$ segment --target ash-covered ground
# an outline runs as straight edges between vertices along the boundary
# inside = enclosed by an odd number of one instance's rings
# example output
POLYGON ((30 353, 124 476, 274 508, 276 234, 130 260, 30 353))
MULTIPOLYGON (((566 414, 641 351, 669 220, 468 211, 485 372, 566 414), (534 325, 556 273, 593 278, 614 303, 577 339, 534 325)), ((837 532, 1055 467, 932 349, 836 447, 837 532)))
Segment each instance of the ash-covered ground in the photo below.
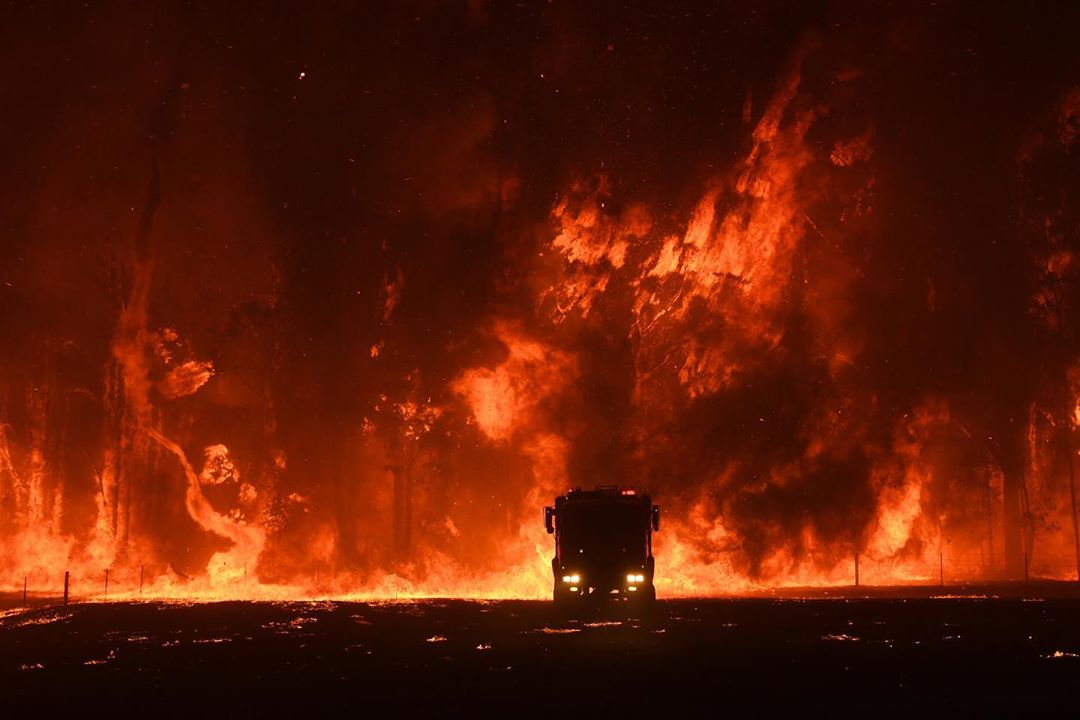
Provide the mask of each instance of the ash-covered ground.
POLYGON ((646 616, 612 606, 567 618, 545 602, 456 600, 380 603, 315 602, 139 603, 90 603, 6 613, 0 619, 0 695, 6 717, 93 713, 98 716, 267 715, 333 712, 352 715, 600 716, 666 713, 717 716, 753 709, 759 713, 785 709, 843 714, 863 711, 967 714, 975 709, 1025 711, 1073 707, 1080 674, 1080 600, 1070 597, 1011 596, 833 597, 663 600, 646 616))

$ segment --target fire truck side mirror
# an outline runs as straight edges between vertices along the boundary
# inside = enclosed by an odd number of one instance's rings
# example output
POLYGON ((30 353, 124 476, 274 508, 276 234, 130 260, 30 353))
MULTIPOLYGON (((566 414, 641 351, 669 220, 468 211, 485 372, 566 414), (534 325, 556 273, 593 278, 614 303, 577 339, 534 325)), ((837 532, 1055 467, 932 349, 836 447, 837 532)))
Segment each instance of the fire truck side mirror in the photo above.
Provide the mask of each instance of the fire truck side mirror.
POLYGON ((544 508, 545 527, 548 534, 554 534, 554 529, 553 520, 555 512, 554 508, 549 506, 544 508))
POLYGON ((651 517, 652 527, 654 532, 658 532, 660 525, 660 510, 657 505, 652 506, 651 517))

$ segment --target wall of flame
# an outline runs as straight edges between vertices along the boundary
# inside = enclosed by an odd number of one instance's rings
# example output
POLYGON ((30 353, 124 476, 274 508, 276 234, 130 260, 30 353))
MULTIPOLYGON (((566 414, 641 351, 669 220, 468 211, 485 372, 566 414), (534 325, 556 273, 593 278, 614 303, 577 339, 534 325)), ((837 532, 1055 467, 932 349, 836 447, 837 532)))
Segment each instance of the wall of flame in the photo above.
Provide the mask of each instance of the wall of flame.
POLYGON ((1019 24, 1016 10, 941 5, 888 11, 831 3, 792 9, 772 2, 735 9, 482 2, 280 9, 162 2, 151 7, 22 8, 1 31, 4 176, 0 214, 0 585, 54 591, 71 570, 77 592, 94 596, 108 567, 112 593, 186 597, 545 597, 551 552, 539 509, 567 487, 616 483, 650 490, 665 509, 656 545, 661 595, 725 593, 780 586, 851 584, 878 584, 1077 575, 1075 460, 1080 412, 1079 268, 1080 69, 1058 27, 1076 27, 1076 8, 1048 8, 1019 24))

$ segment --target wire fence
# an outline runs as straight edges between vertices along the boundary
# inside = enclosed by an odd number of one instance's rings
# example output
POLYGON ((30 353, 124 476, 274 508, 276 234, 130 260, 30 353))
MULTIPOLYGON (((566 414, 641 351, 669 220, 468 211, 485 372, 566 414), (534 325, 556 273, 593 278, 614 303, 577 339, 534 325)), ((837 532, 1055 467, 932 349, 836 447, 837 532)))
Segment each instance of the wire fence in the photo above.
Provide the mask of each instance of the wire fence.
POLYGON ((31 607, 82 602, 105 601, 112 599, 133 599, 142 595, 148 580, 144 566, 133 569, 118 570, 104 567, 100 572, 84 572, 77 573, 70 571, 46 575, 39 573, 24 575, 0 593, 0 607, 31 607))
POLYGON ((907 558, 878 562, 871 558, 854 555, 851 564, 852 583, 857 586, 924 585, 961 585, 991 582, 1075 581, 1080 579, 1077 558, 1071 554, 1030 554, 1026 552, 1008 559, 981 551, 966 551, 944 550, 934 554, 914 559, 907 558))
MULTIPOLYGON (((984 553, 944 550, 935 556, 884 561, 856 555, 850 561, 850 586, 867 588, 912 587, 942 587, 997 583, 1037 583, 1049 581, 1075 582, 1079 579, 1076 558, 1065 554, 1025 554, 1010 561, 984 553)), ((152 579, 143 566, 119 569, 103 568, 98 572, 84 570, 50 574, 38 573, 11 578, 0 588, 0 608, 34 607, 81 602, 131 601, 144 597, 144 591, 150 591, 152 579)), ((834 573, 828 585, 836 588, 834 573)), ((231 594, 244 595, 231 587, 231 594)), ((251 577, 254 586, 259 582, 251 577)))

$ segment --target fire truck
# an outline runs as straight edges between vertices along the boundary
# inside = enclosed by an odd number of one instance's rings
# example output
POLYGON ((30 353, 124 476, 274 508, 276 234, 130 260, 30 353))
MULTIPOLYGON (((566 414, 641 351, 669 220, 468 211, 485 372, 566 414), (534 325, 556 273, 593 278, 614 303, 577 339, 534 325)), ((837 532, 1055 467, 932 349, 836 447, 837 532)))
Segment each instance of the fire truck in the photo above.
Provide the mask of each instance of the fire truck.
POLYGON ((568 604, 589 599, 614 599, 645 602, 655 601, 654 562, 652 551, 652 533, 659 530, 659 507, 651 504, 650 496, 616 486, 600 486, 593 490, 574 489, 556 498, 554 506, 545 507, 545 528, 555 538, 555 556, 552 560, 554 602, 568 604))

